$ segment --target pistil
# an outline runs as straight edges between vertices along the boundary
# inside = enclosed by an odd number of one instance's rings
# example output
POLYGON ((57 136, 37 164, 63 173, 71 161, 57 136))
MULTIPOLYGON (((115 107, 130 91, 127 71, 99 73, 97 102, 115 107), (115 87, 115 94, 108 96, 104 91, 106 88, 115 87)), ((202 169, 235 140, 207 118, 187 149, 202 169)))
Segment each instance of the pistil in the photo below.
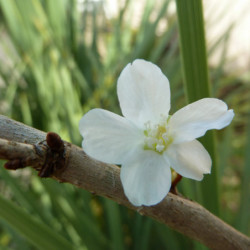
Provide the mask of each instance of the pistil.
POLYGON ((162 122, 156 125, 150 125, 152 124, 148 121, 145 125, 144 135, 145 135, 144 145, 144 149, 147 150, 152 150, 158 153, 163 153, 172 142, 173 140, 170 135, 169 137, 168 128, 168 123, 169 119, 167 118, 166 120, 166 118, 162 120, 162 122))

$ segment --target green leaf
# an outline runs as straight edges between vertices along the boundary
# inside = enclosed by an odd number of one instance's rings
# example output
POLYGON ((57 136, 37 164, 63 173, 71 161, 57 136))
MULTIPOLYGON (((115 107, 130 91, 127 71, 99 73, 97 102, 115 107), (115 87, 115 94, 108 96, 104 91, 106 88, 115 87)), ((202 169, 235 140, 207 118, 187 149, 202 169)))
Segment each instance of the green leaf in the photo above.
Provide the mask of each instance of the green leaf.
MULTIPOLYGON (((50 196, 56 216, 57 216, 67 231, 69 229, 68 225, 70 225, 74 228, 76 236, 82 238, 78 244, 85 245, 89 249, 104 249, 109 248, 108 241, 104 235, 101 231, 97 222, 93 216, 91 210, 87 211, 77 206, 73 198, 73 194, 69 191, 71 187, 67 185, 63 187, 58 183, 53 180, 48 179, 42 181, 44 188, 50 196)), ((81 197, 82 203, 84 200, 84 196, 81 197)))
POLYGON ((250 212, 249 214, 250 208, 250 198, 249 200, 250 194, 250 180, 249 182, 250 176, 250 148, 250 116, 248 117, 247 136, 247 140, 246 151, 245 162, 242 177, 243 175, 243 178, 241 188, 241 202, 237 220, 237 228, 246 234, 249 234, 250 228, 250 223, 249 225, 250 217, 250 212))
MULTIPOLYGON (((205 37, 203 17, 202 2, 201 0, 176 0, 180 38, 180 42, 182 62, 184 81, 188 102, 190 103, 202 98, 210 96, 210 87, 208 75, 207 61, 205 37)), ((216 157, 214 147, 214 137, 211 131, 204 136, 201 141, 210 154, 213 160, 212 173, 206 176, 201 184, 202 197, 199 197, 199 201, 208 209, 215 214, 219 214, 219 197, 217 175, 216 157)))
POLYGON ((28 241, 39 249, 57 249, 64 250, 73 249, 73 246, 66 240, 46 225, 36 220, 29 214, 19 207, 18 207, 11 202, 7 200, 0 195, 0 217, 6 221, 9 225, 15 229, 27 239, 28 241))
POLYGON ((108 228, 111 239, 112 244, 112 249, 117 249, 121 250, 125 249, 124 246, 123 234, 122 227, 121 216, 118 204, 110 200, 106 199, 104 199, 104 206, 106 210, 107 222, 107 228, 108 228))

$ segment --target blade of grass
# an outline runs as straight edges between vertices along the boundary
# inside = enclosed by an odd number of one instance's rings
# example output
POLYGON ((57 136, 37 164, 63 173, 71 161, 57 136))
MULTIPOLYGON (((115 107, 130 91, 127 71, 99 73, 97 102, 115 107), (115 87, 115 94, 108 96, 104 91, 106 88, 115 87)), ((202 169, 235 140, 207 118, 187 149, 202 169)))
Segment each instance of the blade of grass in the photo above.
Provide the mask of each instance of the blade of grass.
POLYGON ((250 208, 250 198, 249 200, 250 194, 250 181, 249 183, 250 175, 250 167, 249 169, 250 163, 250 153, 249 155, 250 149, 250 115, 248 119, 247 134, 247 141, 245 159, 245 164, 242 175, 243 177, 241 189, 241 202, 240 209, 238 215, 239 215, 237 221, 237 228, 241 231, 246 234, 249 234, 250 230, 250 224, 249 226, 250 216, 250 212, 249 214, 250 208))
POLYGON ((153 22, 151 21, 150 20, 150 14, 151 14, 153 10, 154 9, 149 6, 155 3, 149 1, 150 4, 145 7, 147 7, 148 6, 150 11, 149 12, 144 12, 144 18, 142 21, 140 28, 141 32, 138 34, 138 38, 137 43, 135 47, 135 49, 132 55, 133 59, 147 57, 152 49, 153 46, 156 39, 156 30, 159 23, 162 18, 166 15, 166 11, 168 7, 169 1, 164 1, 159 12, 159 13, 153 22))
MULTIPOLYGON (((180 38, 180 42, 182 61, 184 81, 188 102, 193 102, 199 99, 210 96, 209 80, 208 75, 204 25, 203 19, 202 0, 192 0, 188 1, 184 0, 176 0, 180 38)), ((217 174, 217 169, 215 155, 213 133, 209 132, 201 141, 210 154, 213 160, 212 174, 205 177, 203 182, 201 184, 202 196, 199 200, 205 207, 215 214, 219 215, 219 196, 217 174)))
POLYGON ((125 249, 124 246, 124 242, 122 228, 121 216, 119 208, 119 205, 112 201, 107 199, 104 199, 104 206, 106 211, 107 221, 107 225, 111 239, 112 245, 112 249, 117 249, 121 250, 125 249))
POLYGON ((35 246, 39 249, 58 249, 62 250, 73 249, 73 246, 66 240, 58 234, 54 232, 51 228, 44 224, 36 220, 23 210, 4 198, 0 194, 0 217, 6 221, 10 225, 14 228, 28 240, 31 244, 35 246))
POLYGON ((3 161, 0 161, 1 172, 0 175, 1 179, 5 181, 5 183, 8 183, 8 187, 10 188, 13 193, 13 199, 17 201, 20 206, 25 207, 28 212, 32 214, 36 211, 36 212, 41 220, 46 221, 48 222, 48 218, 45 217, 42 211, 42 209, 40 205, 34 197, 34 195, 33 191, 29 190, 24 190, 21 184, 19 183, 21 182, 19 178, 15 178, 11 177, 11 176, 7 170, 3 169, 3 161))
POLYGON ((192 241, 188 238, 187 238, 180 234, 174 231, 162 224, 156 223, 158 224, 154 225, 155 229, 157 235, 159 235, 159 241, 163 243, 164 249, 192 249, 192 241))
MULTIPOLYGON (((75 202, 72 198, 72 194, 68 192, 66 185, 64 188, 60 185, 51 180, 46 180, 42 182, 43 186, 49 195, 51 199, 56 215, 61 218, 60 220, 68 221, 69 224, 72 225, 79 236, 89 249, 102 249, 108 247, 108 241, 99 229, 98 225, 91 214, 87 214, 87 211, 82 210, 77 206, 75 206, 75 202)), ((84 197, 81 198, 84 199, 84 197)))
POLYGON ((135 233, 134 247, 133 249, 144 249, 146 250, 151 248, 149 248, 151 237, 150 237, 151 235, 153 222, 151 219, 140 216, 142 215, 137 215, 135 219, 135 233))
POLYGON ((14 249, 16 245, 19 249, 26 250, 31 250, 32 248, 32 247, 29 242, 10 226, 6 221, 2 220, 0 220, 0 227, 4 227, 3 234, 1 234, 0 242, 0 246, 1 250, 7 250, 14 249))

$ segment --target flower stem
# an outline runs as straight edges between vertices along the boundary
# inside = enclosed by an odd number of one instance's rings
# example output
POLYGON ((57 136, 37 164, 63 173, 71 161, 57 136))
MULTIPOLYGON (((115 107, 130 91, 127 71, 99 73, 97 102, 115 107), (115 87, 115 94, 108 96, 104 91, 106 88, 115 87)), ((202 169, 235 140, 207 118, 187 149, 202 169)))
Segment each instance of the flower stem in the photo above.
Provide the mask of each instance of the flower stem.
POLYGON ((177 195, 178 193, 176 188, 177 184, 181 181, 182 177, 181 175, 177 173, 177 176, 176 177, 173 181, 171 187, 170 192, 172 192, 172 193, 177 195))

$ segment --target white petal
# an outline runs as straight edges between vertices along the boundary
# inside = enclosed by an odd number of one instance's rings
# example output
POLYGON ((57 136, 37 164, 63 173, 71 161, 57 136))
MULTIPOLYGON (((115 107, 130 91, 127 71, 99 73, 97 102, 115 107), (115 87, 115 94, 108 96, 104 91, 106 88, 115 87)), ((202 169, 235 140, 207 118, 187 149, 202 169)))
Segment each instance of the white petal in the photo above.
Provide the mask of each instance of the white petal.
POLYGON ((121 179, 126 196, 133 205, 138 206, 144 205, 149 206, 154 205, 160 202, 167 194, 171 186, 171 171, 169 166, 163 156, 153 151, 147 150, 143 150, 138 153, 133 155, 130 159, 123 164, 121 168, 121 179))
POLYGON ((146 60, 136 59, 132 64, 128 64, 121 73, 121 74, 118 80, 117 91, 121 109, 124 116, 129 119, 133 121, 142 125, 148 121, 154 122, 158 122, 162 113, 167 116, 170 109, 170 93, 169 82, 165 75, 162 72, 159 67, 150 62, 144 61, 146 60))
POLYGON ((171 166, 176 172, 185 177, 197 180, 203 180, 203 175, 211 172, 211 166, 212 162, 210 156, 206 150, 200 142, 196 140, 177 144, 171 144, 167 150, 165 154, 171 166))
POLYGON ((233 110, 228 110, 226 103, 218 99, 212 98, 205 98, 190 104, 176 112, 171 118, 169 124, 170 132, 174 138, 174 142, 177 143, 187 141, 191 141, 204 135, 207 130, 214 129, 221 129, 229 125, 232 120, 234 116, 233 110))
POLYGON ((139 130, 135 125, 125 118, 108 111, 100 109, 93 109, 83 116, 79 124, 79 128, 80 132, 84 139, 82 145, 85 152, 92 157, 104 162, 108 163, 117 164, 122 164, 129 155, 139 144, 143 144, 144 137, 143 135, 143 131, 139 130))

